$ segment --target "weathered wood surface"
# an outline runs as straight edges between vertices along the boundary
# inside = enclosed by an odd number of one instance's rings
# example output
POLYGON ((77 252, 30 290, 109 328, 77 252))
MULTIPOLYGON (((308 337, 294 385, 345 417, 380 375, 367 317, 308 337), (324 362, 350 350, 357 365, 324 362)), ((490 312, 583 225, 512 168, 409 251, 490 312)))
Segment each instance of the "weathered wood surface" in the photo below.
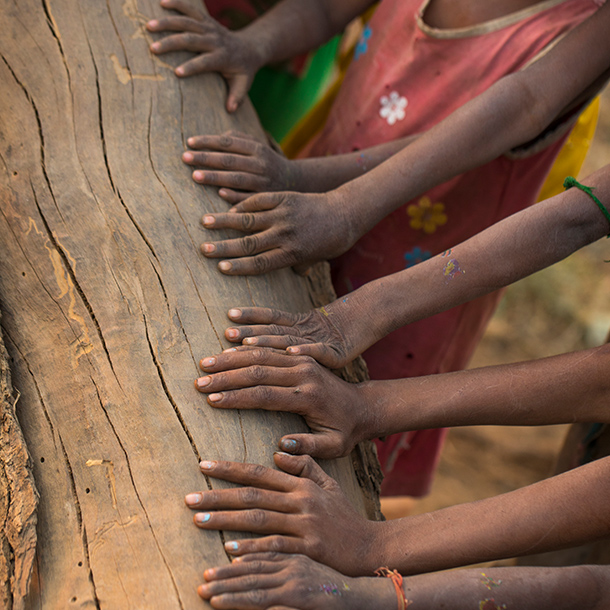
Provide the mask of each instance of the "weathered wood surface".
MULTIPOLYGON (((220 483, 202 478, 197 465, 200 458, 244 460, 268 464, 280 435, 305 427, 299 419, 283 414, 213 411, 193 386, 199 359, 225 347, 226 310, 231 306, 253 304, 303 311, 321 297, 290 271, 253 279, 224 277, 197 252, 205 232, 199 221, 204 212, 226 208, 212 190, 205 191, 193 183, 179 157, 188 135, 238 129, 263 137, 252 110, 247 105, 233 118, 224 113, 225 86, 217 76, 178 81, 169 67, 181 58, 162 60, 150 56, 143 22, 163 12, 153 0, 2 0, 0 50, 0 295, 6 345, 12 360, 14 386, 21 394, 16 410, 33 460, 33 471, 40 495, 37 550, 27 608, 205 608, 195 591, 204 567, 228 561, 219 534, 196 529, 182 495, 220 483)), ((374 511, 375 464, 359 453, 356 475, 348 458, 326 465, 362 512, 374 511)), ((20 590, 13 589, 5 607, 24 608, 20 590)), ((15 565, 22 583, 29 577, 30 563, 15 565)))

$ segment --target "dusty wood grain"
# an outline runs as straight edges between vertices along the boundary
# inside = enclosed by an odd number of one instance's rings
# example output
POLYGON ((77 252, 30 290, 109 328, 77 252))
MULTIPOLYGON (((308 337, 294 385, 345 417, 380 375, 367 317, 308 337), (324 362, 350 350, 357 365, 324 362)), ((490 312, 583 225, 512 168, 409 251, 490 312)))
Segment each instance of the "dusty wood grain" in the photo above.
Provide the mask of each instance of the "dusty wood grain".
MULTIPOLYGON (((204 608, 194 590, 206 566, 227 561, 220 534, 196 530, 181 497, 187 492, 220 484, 202 479, 197 467, 200 457, 245 460, 269 464, 279 436, 305 427, 299 419, 276 413, 219 411, 209 408, 193 386, 198 360, 225 347, 226 310, 231 306, 253 304, 305 311, 315 302, 307 282, 288 271, 252 279, 224 277, 197 252, 205 233, 199 221, 204 212, 226 208, 214 191, 195 186, 179 157, 188 135, 238 129, 263 137, 249 105, 232 118, 224 112, 225 85, 215 76, 178 82, 166 61, 150 56, 143 22, 162 13, 156 2, 140 0, 6 0, 0 4, 3 33, 0 42, 0 292, 6 345, 13 360, 13 383, 21 394, 17 411, 32 458, 40 497, 37 552, 29 604, 30 608, 204 608)), ((375 511, 375 464, 363 453, 325 465, 363 513, 375 511)))

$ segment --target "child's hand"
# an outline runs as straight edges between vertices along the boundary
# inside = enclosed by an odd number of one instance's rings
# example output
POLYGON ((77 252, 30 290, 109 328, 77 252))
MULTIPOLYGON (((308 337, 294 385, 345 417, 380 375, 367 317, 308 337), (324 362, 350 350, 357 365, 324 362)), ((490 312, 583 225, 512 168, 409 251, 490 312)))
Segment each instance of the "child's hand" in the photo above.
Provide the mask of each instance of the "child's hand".
POLYGON ((238 132, 229 132, 221 135, 201 136, 191 137, 186 141, 192 150, 183 153, 182 160, 189 165, 206 168, 205 172, 198 169, 193 172, 192 176, 197 183, 221 187, 219 195, 231 204, 241 202, 255 192, 263 192, 289 190, 301 190, 297 183, 296 166, 268 145, 262 144, 250 135, 238 132), (240 189, 238 192, 229 189, 240 189))
POLYGON ((299 271, 318 261, 334 258, 348 250, 359 237, 353 231, 346 204, 336 190, 323 194, 308 194, 289 192, 257 194, 234 206, 228 213, 206 214, 201 221, 206 229, 234 229, 249 233, 246 237, 204 243, 201 247, 202 254, 210 258, 232 258, 219 262, 218 267, 221 272, 230 275, 257 275, 285 267, 295 266, 299 271))
POLYGON ((323 308, 311 310, 306 313, 292 313, 266 308, 253 307, 235 308, 229 310, 228 317, 235 322, 246 326, 226 328, 225 336, 229 341, 237 343, 242 342, 248 346, 269 347, 284 349, 293 354, 308 355, 329 368, 336 369, 343 367, 354 359, 363 351, 351 338, 350 328, 354 328, 354 321, 345 321, 343 316, 335 315, 334 311, 337 307, 336 302, 323 308))
POLYGON ((349 575, 369 574, 381 565, 384 545, 381 539, 384 523, 367 520, 356 512, 334 479, 330 477, 308 456, 294 456, 283 453, 275 453, 274 458, 276 464, 283 472, 258 465, 222 461, 201 463, 201 470, 207 476, 232 482, 246 487, 200 492, 186 496, 186 503, 191 509, 207 511, 195 513, 194 524, 203 529, 229 531, 251 532, 267 536, 226 542, 224 550, 235 556, 268 551, 303 554, 349 575))
POLYGON ((357 385, 345 382, 308 356, 294 356, 268 348, 234 348, 218 355, 202 359, 200 365, 207 376, 199 378, 196 383, 197 390, 209 395, 207 399, 211 406, 226 409, 264 409, 274 411, 286 411, 302 415, 312 432, 307 434, 292 434, 281 438, 279 445, 282 450, 294 454, 308 454, 317 458, 333 459, 349 454, 356 444, 375 435, 372 414, 357 385))
POLYGON ((347 577, 326 566, 316 562, 303 555, 294 555, 269 552, 245 556, 228 565, 206 570, 203 575, 207 583, 200 586, 198 592, 201 597, 210 601, 213 608, 247 608, 253 610, 265 610, 269 608, 300 610, 369 610, 373 608, 391 608, 396 602, 396 595, 393 583, 388 578, 353 578, 347 577))
POLYGON ((255 74, 261 65, 255 46, 248 42, 242 33, 230 31, 213 19, 193 7, 190 3, 183 0, 161 0, 161 7, 174 10, 182 15, 165 17, 157 20, 152 20, 147 23, 147 29, 152 32, 163 32, 170 31, 177 32, 151 44, 150 48, 153 53, 160 54, 176 51, 189 51, 200 54, 176 68, 175 72, 178 77, 187 77, 206 72, 220 72, 228 82, 229 90, 226 107, 229 112, 235 111, 247 94, 255 74))

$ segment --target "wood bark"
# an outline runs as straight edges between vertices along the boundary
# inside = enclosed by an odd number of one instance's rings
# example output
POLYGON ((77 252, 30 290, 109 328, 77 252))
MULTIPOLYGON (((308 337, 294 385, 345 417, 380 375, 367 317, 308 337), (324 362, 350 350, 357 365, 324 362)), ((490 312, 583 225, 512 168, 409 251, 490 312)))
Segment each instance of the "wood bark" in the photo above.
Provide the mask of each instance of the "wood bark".
MULTIPOLYGON (((288 270, 257 278, 224 277, 197 249, 207 236, 199 221, 203 213, 227 208, 214 192, 195 185, 180 158, 188 135, 238 129, 263 137, 252 109, 247 104, 233 118, 224 113, 225 85, 215 74, 181 81, 171 71, 185 57, 155 58, 148 52, 149 37, 142 24, 163 12, 153 0, 2 0, 0 50, 0 300, 5 341, 12 361, 13 383, 20 396, 16 409, 33 462, 33 472, 40 495, 36 555, 32 566, 35 495, 22 470, 27 461, 18 433, 2 443, 22 460, 17 465, 4 461, 1 482, 16 477, 25 491, 15 495, 4 490, 0 510, 5 517, 2 545, 6 550, 17 502, 25 502, 31 513, 23 513, 22 536, 1 566, 0 581, 13 583, 3 592, 5 608, 206 608, 195 592, 205 567, 229 561, 223 549, 224 533, 199 531, 192 523, 192 513, 184 506, 183 494, 200 489, 222 487, 222 483, 202 477, 197 466, 200 459, 225 459, 272 464, 272 454, 282 433, 306 429, 301 419, 286 414, 213 410, 193 387, 200 358, 225 348, 226 311, 230 306, 255 304, 303 311, 330 299, 328 278, 316 274, 309 282, 288 270), (32 573, 30 594, 23 600, 32 573)), ((361 448, 350 458, 324 464, 363 514, 375 517, 377 465, 368 447, 361 448)))

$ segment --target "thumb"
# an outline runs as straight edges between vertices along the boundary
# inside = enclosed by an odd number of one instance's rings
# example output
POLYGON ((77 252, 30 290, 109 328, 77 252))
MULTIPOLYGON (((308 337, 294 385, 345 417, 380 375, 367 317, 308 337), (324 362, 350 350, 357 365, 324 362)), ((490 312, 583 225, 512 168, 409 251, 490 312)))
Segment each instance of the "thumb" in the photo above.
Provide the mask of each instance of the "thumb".
POLYGON ((280 441, 279 446, 281 450, 293 455, 301 455, 305 454, 316 458, 331 459, 341 457, 345 455, 339 434, 335 432, 321 432, 323 433, 295 434, 283 437, 280 441))
POLYGON ((306 478, 311 480, 319 486, 325 488, 332 480, 313 459, 308 455, 291 455, 287 453, 279 452, 274 452, 274 460, 277 466, 285 472, 301 478, 306 478))
POLYGON ((249 90, 251 81, 249 75, 241 74, 234 76, 227 79, 229 90, 226 107, 228 112, 231 113, 235 112, 246 96, 249 90))

